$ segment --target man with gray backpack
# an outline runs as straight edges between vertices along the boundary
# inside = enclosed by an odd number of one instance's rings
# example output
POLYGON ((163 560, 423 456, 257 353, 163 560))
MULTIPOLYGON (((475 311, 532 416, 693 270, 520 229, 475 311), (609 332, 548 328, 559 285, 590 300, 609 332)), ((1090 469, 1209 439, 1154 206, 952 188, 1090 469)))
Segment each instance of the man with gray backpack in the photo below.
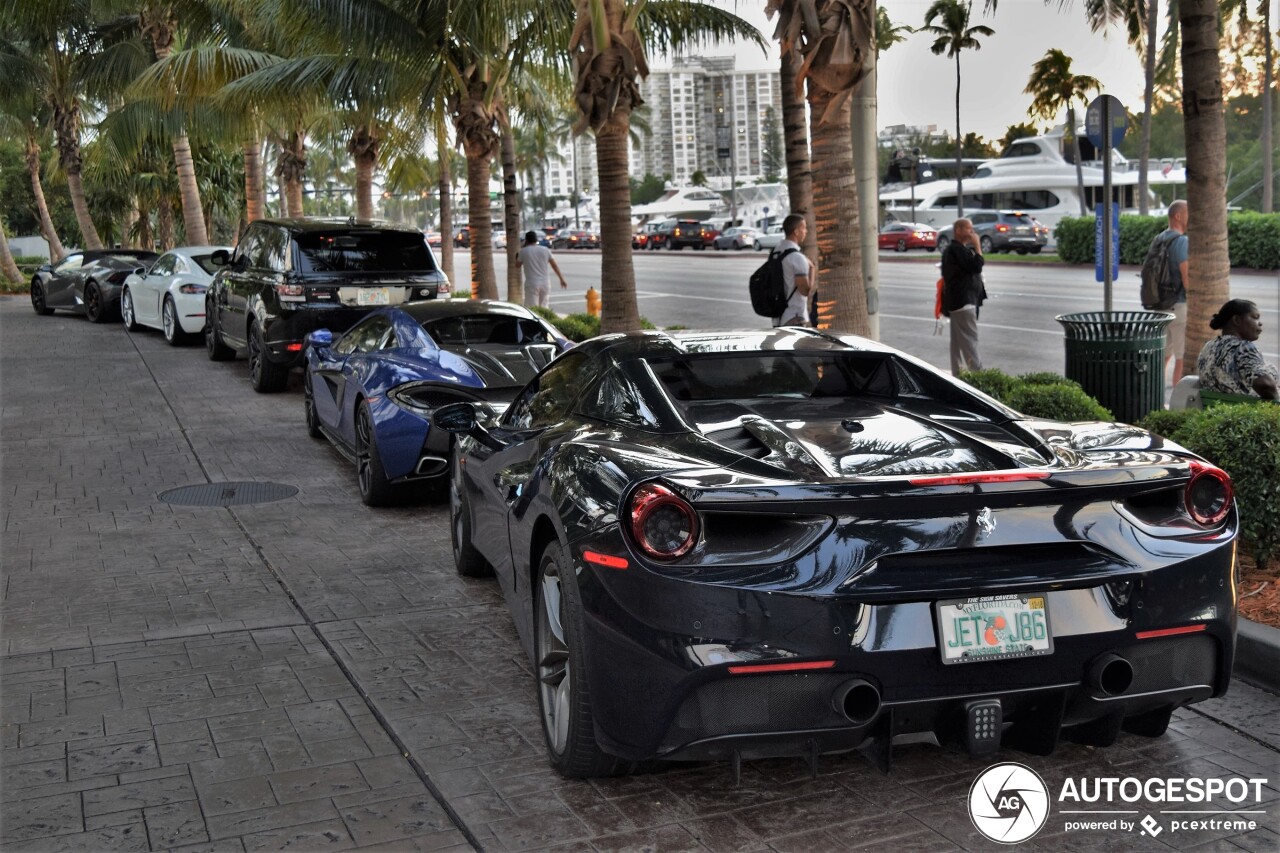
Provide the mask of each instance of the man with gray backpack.
POLYGON ((1172 312, 1175 318, 1166 329, 1165 350, 1167 360, 1171 356, 1174 360, 1172 383, 1176 384, 1183 376, 1183 352, 1185 345, 1187 298, 1185 288, 1188 266, 1188 239, 1186 235, 1188 209, 1186 200, 1175 200, 1168 207, 1168 228, 1154 238, 1144 260, 1141 271, 1141 299, 1144 309, 1172 312))

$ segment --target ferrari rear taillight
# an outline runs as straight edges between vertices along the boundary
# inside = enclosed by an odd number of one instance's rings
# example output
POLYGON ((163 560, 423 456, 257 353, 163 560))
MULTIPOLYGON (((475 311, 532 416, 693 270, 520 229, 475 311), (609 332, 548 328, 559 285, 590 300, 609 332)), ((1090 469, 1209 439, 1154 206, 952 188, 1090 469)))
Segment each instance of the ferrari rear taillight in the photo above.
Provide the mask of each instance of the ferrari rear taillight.
POLYGON ((1229 475, 1224 471, 1210 464, 1196 460, 1190 460, 1191 478, 1184 491, 1184 501, 1187 512, 1197 523, 1208 526, 1215 526, 1221 523, 1229 513, 1233 498, 1233 487, 1229 475))
POLYGON ((676 559, 689 552, 697 541, 699 529, 697 512, 686 500, 662 485, 651 483, 640 487, 631 495, 627 515, 632 536, 643 553, 653 559, 662 560, 676 559))

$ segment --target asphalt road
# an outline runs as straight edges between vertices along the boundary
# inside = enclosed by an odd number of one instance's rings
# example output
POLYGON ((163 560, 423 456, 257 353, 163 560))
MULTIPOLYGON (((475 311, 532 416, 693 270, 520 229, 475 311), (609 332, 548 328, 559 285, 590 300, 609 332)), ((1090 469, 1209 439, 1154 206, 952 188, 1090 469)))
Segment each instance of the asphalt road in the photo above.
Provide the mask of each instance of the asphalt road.
MULTIPOLYGON (((1059 314, 1103 310, 1103 284, 1094 281, 1093 268, 992 262, 985 275, 990 298, 981 313, 980 348, 984 365, 1015 373, 1046 370, 1064 371, 1063 330, 1054 319, 1059 314)), ((763 252, 688 252, 636 252, 634 257, 640 313, 658 326, 678 325, 714 329, 758 328, 766 321, 752 313, 747 295, 747 279, 763 259, 763 252)), ((934 306, 937 255, 913 253, 906 260, 888 252, 881 255, 881 340, 945 369, 949 366, 947 329, 943 325, 935 335, 934 306)), ((1280 274, 1236 273, 1231 278, 1231 296, 1257 301, 1264 317, 1264 333, 1259 345, 1270 362, 1280 361, 1280 274)), ((601 257, 598 252, 556 252, 556 257, 570 284, 569 291, 552 290, 551 306, 562 314, 585 310, 584 292, 589 285, 601 286, 601 257)), ((1137 268, 1124 267, 1115 286, 1114 310, 1139 310, 1137 268)), ((495 255, 501 291, 505 289, 505 254, 495 255)), ((468 255, 458 254, 455 269, 458 280, 464 280, 468 255)))

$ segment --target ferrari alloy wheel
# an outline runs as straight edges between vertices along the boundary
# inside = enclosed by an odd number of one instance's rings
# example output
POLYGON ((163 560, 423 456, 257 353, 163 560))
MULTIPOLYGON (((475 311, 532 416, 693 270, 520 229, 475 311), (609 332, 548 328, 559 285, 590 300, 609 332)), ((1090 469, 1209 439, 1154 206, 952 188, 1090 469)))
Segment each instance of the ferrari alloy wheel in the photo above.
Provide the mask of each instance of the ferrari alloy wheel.
POLYGON ((277 393, 283 390, 287 383, 289 371, 288 367, 274 363, 270 360, 266 344, 263 339, 260 325, 255 320, 250 327, 248 337, 248 349, 251 385, 257 393, 277 393))
POLYGON ((48 316, 54 314, 54 309, 48 307, 44 288, 38 279, 33 279, 31 284, 30 295, 32 305, 34 312, 41 316, 48 316))
POLYGON ((182 327, 177 312, 176 303, 171 295, 166 295, 162 307, 161 317, 163 334, 167 343, 172 346, 180 346, 188 342, 189 337, 182 327))
POLYGON ((361 401, 357 411, 355 425, 357 477, 359 490, 362 502, 370 507, 386 506, 392 502, 393 488, 386 477, 378 450, 370 412, 367 402, 361 401))
POLYGON ((552 541, 543 553, 540 565, 538 587, 535 591, 535 650, 539 701, 544 731, 552 766, 561 774, 574 779, 615 775, 627 769, 625 763, 603 752, 596 741, 592 719, 589 685, 582 645, 584 641, 582 606, 573 567, 560 543, 552 541))
POLYGON ((316 411, 311 377, 309 373, 304 373, 304 411, 307 430, 309 436, 318 439, 323 437, 319 419, 316 411))
POLYGON ((206 321, 203 331, 208 359, 212 361, 228 361, 234 358, 235 350, 223 343, 216 322, 216 313, 211 300, 206 300, 206 321))
POLYGON ((101 323, 107 320, 107 313, 101 289, 97 283, 92 281, 86 284, 84 291, 84 303, 86 316, 92 323, 101 323))
POLYGON ((456 570, 459 575, 475 578, 493 576, 493 568, 474 546, 472 542, 470 513, 468 503, 455 457, 451 464, 451 470, 448 478, 449 484, 450 526, 452 547, 456 570))
POLYGON ((131 332, 137 331, 141 328, 136 320, 132 295, 129 288, 125 287, 122 292, 121 297, 121 318, 125 329, 131 332))
POLYGON ((896 243, 896 251, 900 253, 905 253, 907 250, 907 245, 905 239, 900 238, 896 243))

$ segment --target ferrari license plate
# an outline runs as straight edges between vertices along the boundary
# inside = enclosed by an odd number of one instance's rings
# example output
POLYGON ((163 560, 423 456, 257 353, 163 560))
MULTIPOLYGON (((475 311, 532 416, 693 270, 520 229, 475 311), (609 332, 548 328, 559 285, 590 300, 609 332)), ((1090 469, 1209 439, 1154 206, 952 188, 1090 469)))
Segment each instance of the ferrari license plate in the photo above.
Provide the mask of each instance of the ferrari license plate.
POLYGON ((388 287, 360 287, 357 292, 357 304, 363 306, 369 306, 386 305, 390 304, 390 296, 388 287))
POLYGON ((1009 594, 937 602, 936 610, 939 642, 944 664, 979 662, 1029 657, 1051 654, 1053 647, 1046 596, 1042 594, 1009 594))

